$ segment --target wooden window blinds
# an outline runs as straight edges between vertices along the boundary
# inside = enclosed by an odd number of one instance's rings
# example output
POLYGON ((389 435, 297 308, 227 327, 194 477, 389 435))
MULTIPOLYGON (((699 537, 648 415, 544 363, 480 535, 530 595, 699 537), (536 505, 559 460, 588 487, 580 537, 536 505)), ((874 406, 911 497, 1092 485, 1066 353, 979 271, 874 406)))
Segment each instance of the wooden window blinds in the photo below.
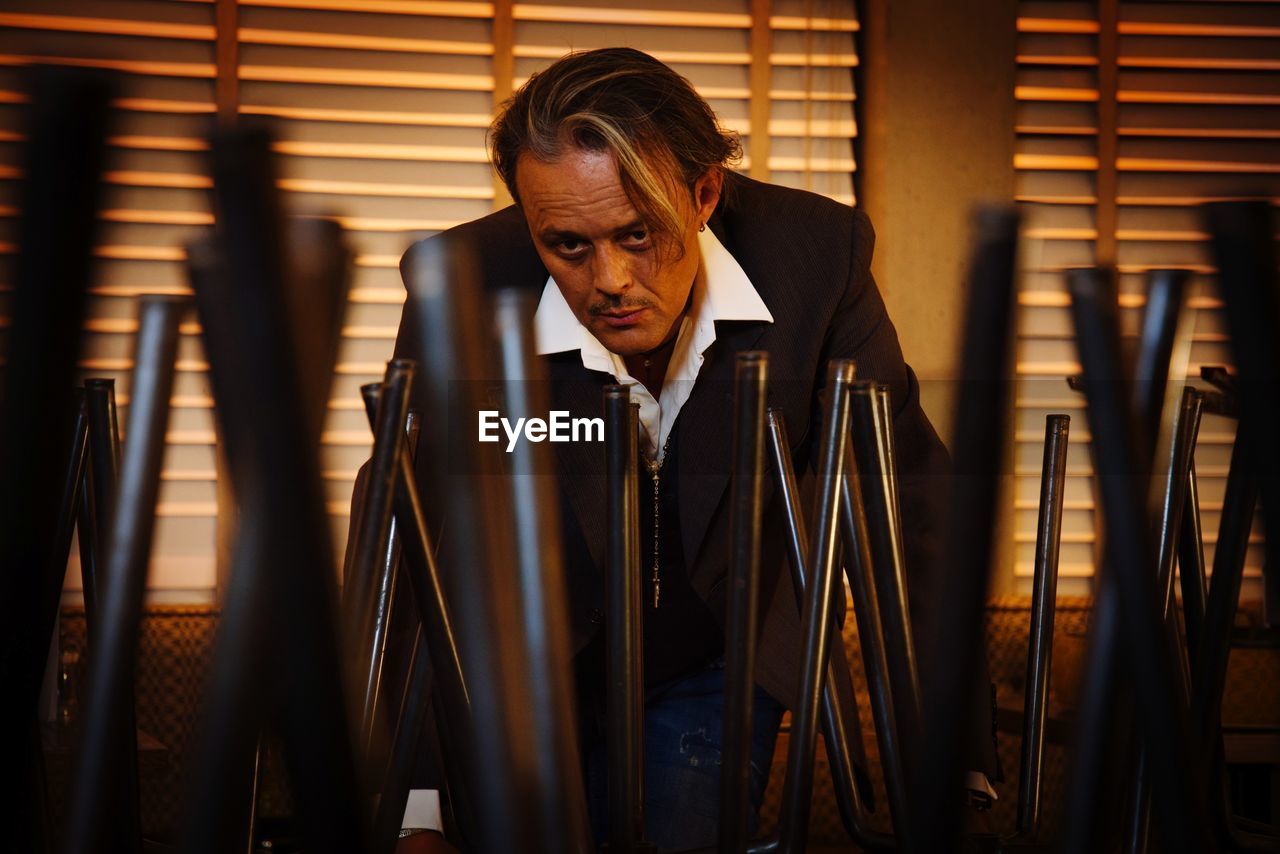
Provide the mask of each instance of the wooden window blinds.
MULTIPOLYGON (((0 11, 0 256, 12 255, 17 208, 20 66, 37 61, 109 67, 125 72, 127 91, 117 104, 97 268, 81 364, 84 375, 116 377, 125 429, 136 298, 140 293, 186 291, 181 246, 211 222, 203 138, 218 110, 276 121, 283 187, 293 212, 336 214, 350 231, 358 259, 321 449, 336 545, 342 553, 353 475, 371 448, 357 387, 380 377, 392 346, 404 295, 397 271, 398 257, 412 240, 484 214, 506 201, 487 164, 483 136, 496 104, 533 72, 570 50, 624 44, 651 52, 691 79, 728 126, 743 134, 746 173, 853 202, 855 16, 853 0, 770 0, 486 2, 451 0, 9 0, 0 11)), ((183 327, 149 589, 153 601, 201 602, 212 599, 217 582, 218 500, 215 418, 195 319, 183 327)), ((0 276, 0 325, 7 322, 7 294, 0 276)), ((74 548, 67 587, 79 586, 74 548)))
MULTIPOLYGON (((1173 266, 1194 271, 1194 327, 1186 376, 1197 386, 1200 365, 1230 364, 1230 352, 1206 240, 1195 205, 1212 199, 1280 196, 1280 2, 1048 2, 1025 0, 1019 4, 1016 151, 1017 196, 1027 223, 1017 345, 1015 545, 1019 590, 1030 590, 1044 414, 1061 411, 1075 416, 1069 461, 1061 566, 1064 593, 1080 592, 1094 572, 1095 536, 1088 429, 1082 397, 1068 390, 1064 378, 1078 370, 1063 271, 1102 260, 1118 267, 1125 330, 1135 335, 1144 302, 1144 272, 1173 266)), ((1205 415, 1196 452, 1209 566, 1216 537, 1234 428, 1230 419, 1205 415)), ((1246 584, 1256 584, 1261 562, 1260 529, 1254 526, 1246 567, 1246 584)))

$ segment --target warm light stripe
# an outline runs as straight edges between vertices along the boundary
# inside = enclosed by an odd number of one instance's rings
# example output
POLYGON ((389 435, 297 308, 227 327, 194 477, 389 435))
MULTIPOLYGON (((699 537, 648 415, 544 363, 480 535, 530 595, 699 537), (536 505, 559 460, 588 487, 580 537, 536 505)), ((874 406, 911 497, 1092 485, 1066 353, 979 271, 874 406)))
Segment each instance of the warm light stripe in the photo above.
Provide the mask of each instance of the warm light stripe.
MULTIPOLYGON (((96 334, 134 334, 138 331, 139 323, 137 319, 128 317, 87 318, 81 327, 84 331, 96 334)), ((353 325, 343 327, 340 334, 343 339, 395 340, 398 330, 397 326, 359 326, 353 325)), ((206 395, 198 396, 173 397, 173 406, 198 407, 212 406, 212 397, 206 395)), ((190 321, 179 324, 179 332, 183 335, 202 335, 202 327, 198 322, 190 321)), ((7 327, 11 322, 11 318, 0 314, 0 328, 7 327)), ((127 403, 127 395, 117 395, 117 401, 121 406, 127 403)))
POLYGON ((368 429, 362 430, 338 430, 326 431, 321 434, 320 442, 322 445, 349 446, 361 447, 371 445, 372 437, 368 429))
POLYGON ((129 60, 74 58, 57 56, 15 55, 0 55, 0 66, 24 66, 32 64, 44 64, 75 67, 98 68, 118 71, 132 74, 213 79, 216 75, 216 67, 211 63, 189 63, 129 60))
MULTIPOLYGON (((1154 206, 1185 207, 1196 206, 1211 201, 1234 201, 1251 200, 1257 197, 1127 197, 1122 196, 1117 198, 1118 206, 1154 206)), ((1096 196, 1070 196, 1036 195, 1015 195, 1015 202, 1039 205, 1061 205, 1082 206, 1096 204, 1096 196)), ((1280 204, 1280 198, 1271 200, 1276 204, 1280 204)))
POLYGON ((395 340, 399 328, 395 326, 347 326, 342 329, 341 334, 343 338, 356 339, 387 340, 395 340))
POLYGON ((109 171, 104 174, 104 179, 107 183, 131 186, 188 189, 207 189, 212 187, 212 181, 208 176, 175 173, 132 171, 109 171))
POLYGON ((1032 86, 1019 85, 1015 87, 1015 99, 1021 101, 1079 102, 1096 102, 1098 98, 1097 90, 1093 89, 1058 87, 1032 86))
POLYGON ((378 269, 398 269, 400 257, 400 255, 383 255, 365 254, 356 256, 354 262, 359 267, 378 269))
MULTIPOLYGON (((86 371, 131 371, 134 366, 134 359, 127 357, 84 357, 77 363, 77 367, 86 371)), ((386 362, 340 362, 334 365, 334 374, 355 376, 372 375, 380 376, 385 372, 386 362)), ((208 361, 178 359, 175 363, 175 369, 180 372, 202 373, 210 370, 208 361)))
MULTIPOLYGON (((814 103, 840 103, 856 101, 856 93, 849 91, 809 91, 797 89, 771 89, 768 96, 774 100, 807 102, 814 103)), ((748 100, 751 93, 750 87, 734 87, 703 86, 697 87, 697 91, 704 99, 735 100, 748 100)), ((518 87, 526 82, 528 78, 519 78, 514 83, 518 87)))
MULTIPOLYGON (((1272 37, 1280 35, 1280 27, 1244 25, 1231 25, 1200 23, 1171 23, 1136 21, 1120 21, 1117 25, 1117 32, 1121 35, 1223 37, 1272 37)), ((1097 34, 1099 30, 1098 22, 1094 20, 1019 17, 1016 24, 1018 33, 1097 34)))
POLYGON ((107 209, 99 212, 98 217, 104 221, 132 224, 181 225, 202 226, 211 225, 214 221, 212 213, 200 211, 107 209))
POLYGON ((796 16, 783 16, 775 15, 770 17, 770 27, 776 30, 796 30, 810 32, 858 32, 860 28, 859 21, 847 18, 812 18, 796 16))
MULTIPOLYGON (((1209 202, 1226 201, 1250 201, 1257 200, 1257 196, 1222 195, 1224 196, 1121 196, 1117 198, 1118 204, 1126 206, 1156 206, 1185 207, 1198 206, 1209 202)), ((1280 196, 1269 199, 1274 204, 1280 205, 1280 196)))
POLYGON ((1019 203, 1049 205, 1094 205, 1097 201, 1096 196, 1034 195, 1030 194, 1015 195, 1014 201, 1019 203))
POLYGON ((450 91, 490 91, 493 86, 492 76, 427 72, 411 72, 345 68, 295 67, 256 65, 241 65, 238 70, 238 79, 248 81, 360 86, 378 86, 391 88, 436 89, 450 91))
POLYGON ((160 477, 162 481, 179 482, 203 482, 216 480, 217 475, 215 470, 192 470, 170 469, 162 472, 160 477))
POLYGON ((1267 38, 1280 36, 1280 27, 1268 26, 1211 24, 1205 23, 1174 23, 1131 21, 1120 21, 1116 29, 1120 35, 1218 37, 1234 37, 1267 38))
POLYGON ((137 112, 160 113, 193 114, 203 114, 215 112, 215 105, 211 102, 181 101, 141 98, 119 98, 114 101, 114 106, 120 109, 137 112))
POLYGON ((117 136, 108 138, 107 143, 116 147, 145 150, 172 151, 187 151, 192 152, 207 151, 209 146, 206 140, 189 138, 133 135, 134 136, 117 136))
MULTIPOLYGON (((1204 478, 1225 478, 1228 473, 1227 466, 1202 466, 1197 462, 1197 476, 1204 478)), ((1090 466, 1072 466, 1068 465, 1065 476, 1076 478, 1090 478, 1094 475, 1090 466)), ((1016 477, 1038 478, 1041 476, 1041 469, 1037 467, 1017 466, 1014 471, 1016 477)), ((1043 436, 1040 436, 1040 443, 1043 443, 1043 436)))
MULTIPOLYGON (((185 250, 181 247, 120 245, 102 245, 94 248, 93 253, 94 257, 110 260, 153 261, 185 261, 185 250)), ((0 255, 16 254, 17 245, 3 241, 0 245, 0 255)))
POLYGON ((464 199, 492 199, 493 189, 487 186, 479 187, 392 184, 305 179, 281 179, 277 183, 281 189, 292 192, 324 194, 419 198, 464 199))
MULTIPOLYGON (((849 138, 858 136, 856 121, 851 119, 776 119, 768 121, 769 134, 779 137, 814 138, 849 138)), ((738 129, 741 134, 750 135, 750 120, 744 120, 738 129)))
POLYGON ((360 35, 356 34, 324 32, 307 32, 263 29, 240 27, 238 33, 240 43, 286 46, 426 54, 488 56, 493 54, 492 45, 487 43, 360 35))
POLYGON ((180 518, 189 518, 212 517, 217 515, 217 502, 171 502, 161 501, 156 504, 156 513, 157 517, 180 518))
POLYGON ((1189 230, 1157 229, 1118 229, 1116 233, 1118 240, 1141 241, 1188 241, 1192 242, 1205 241, 1209 239, 1209 235, 1205 232, 1189 230))
POLYGON ((0 27, 97 34, 211 41, 215 38, 215 28, 210 25, 172 23, 127 19, 110 19, 54 15, 11 13, 0 12, 0 27))
POLYGON ((357 304, 382 305, 402 305, 407 297, 404 288, 353 288, 348 293, 348 301, 357 304))
MULTIPOLYGON (((1165 68, 1183 70, 1239 70, 1243 72, 1273 72, 1280 69, 1280 60, 1268 59, 1230 59, 1208 56, 1193 58, 1186 56, 1120 56, 1115 63, 1121 68, 1165 68)), ((1051 55, 1037 55, 1019 54, 1017 60, 1019 65, 1046 65, 1057 68, 1091 68, 1098 64, 1097 56, 1059 54, 1051 55)))
MULTIPOLYGON (((117 357, 87 357, 79 360, 77 364, 78 368, 89 371, 131 371, 134 366, 133 358, 117 357)), ((207 372, 209 367, 207 361, 187 360, 178 359, 175 363, 175 369, 180 372, 207 372)))
MULTIPOLYGON (((1071 303, 1070 294, 1064 291, 1041 291, 1027 290, 1018 292, 1018 306, 1034 308, 1068 308, 1071 303)), ((1188 307, 1195 309, 1220 309, 1223 303, 1217 297, 1197 296, 1187 300, 1188 307)), ((1118 294, 1117 304, 1122 308, 1140 308, 1146 305, 1145 294, 1131 293, 1118 294)), ((1152 269, 1166 269, 1154 267, 1152 269)))
POLYGON ((776 171, 821 172, 854 172, 856 167, 855 161, 850 158, 831 158, 792 156, 770 156, 768 160, 770 169, 776 171))
MULTIPOLYGON (((208 150, 208 144, 205 140, 196 138, 150 136, 135 135, 108 137, 107 143, 115 147, 140 150, 200 152, 208 150)), ((0 142, 18 142, 25 141, 25 135, 12 131, 0 130, 0 142)))
POLYGON ((297 141, 285 140, 274 143, 273 149, 282 154, 297 156, 409 161, 426 161, 460 163, 489 163, 485 148, 472 146, 416 145, 403 145, 360 143, 297 141))
POLYGON ((317 11, 369 12, 412 15, 472 18, 491 18, 493 14, 493 4, 488 2, 465 2, 461 0, 237 0, 241 6, 254 7, 289 8, 317 11))
POLYGON ((89 293, 95 296, 119 298, 135 298, 153 294, 183 296, 190 296, 194 293, 189 287, 181 285, 161 286, 151 285, 145 286, 111 285, 100 285, 89 288, 89 293))
POLYGON ((1019 153, 1014 155, 1014 168, 1025 170, 1089 171, 1096 170, 1098 166, 1098 159, 1092 156, 1076 155, 1062 155, 1019 153))
POLYGON ((1117 100, 1121 103, 1143 103, 1208 105, 1280 106, 1280 95, 1240 93, 1215 93, 1136 90, 1119 90, 1117 100))
MULTIPOLYGON (((1061 543, 1092 544, 1096 541, 1096 535, 1092 532, 1062 532, 1061 537, 1061 543)), ((1020 544, 1025 543, 1029 544, 1036 543, 1036 531, 1020 531, 1015 534, 1015 542, 1020 544)), ((1210 546, 1217 543, 1217 531, 1207 528, 1203 533, 1203 545, 1210 546)), ((1263 543, 1262 534, 1249 534, 1248 545, 1257 545, 1263 543)))
POLYGON ((1280 60, 1260 59, 1208 58, 1156 57, 1121 57, 1117 63, 1122 67, 1143 68, 1162 68, 1188 70, 1220 70, 1271 71, 1280 70, 1280 60))
POLYGON ((1098 30, 1098 22, 1091 20, 1085 20, 1046 18, 1018 17, 1016 21, 1016 28, 1019 33, 1087 34, 1096 34, 1098 30))
MULTIPOLYGON (((214 407, 214 401, 212 395, 173 395, 170 399, 170 407, 175 408, 208 409, 214 407)), ((128 393, 116 393, 116 402, 119 407, 127 407, 130 401, 128 393)))
POLYGON ((1096 128, 1080 126, 1023 125, 1015 125, 1015 133, 1021 135, 1093 136, 1097 133, 1096 128))
POLYGON ((772 65, 788 67, 819 68, 851 68, 858 67, 859 63, 858 57, 851 53, 772 53, 769 58, 772 65))
POLYGON ((1164 137, 1206 139, 1280 139, 1280 129, 1222 128, 1149 128, 1122 128, 1118 130, 1121 136, 1136 137, 1164 137))
MULTIPOLYGON (((1181 263, 1175 264, 1150 264, 1130 263, 1115 265, 1116 272, 1123 274, 1141 274, 1151 270, 1177 269, 1186 270, 1193 273, 1208 274, 1216 273, 1216 269, 1209 265, 1181 263)), ((1076 269, 1092 269, 1092 264, 1066 264, 1053 266, 1028 266, 1023 269, 1024 273, 1061 274, 1076 269)))
MULTIPOLYGON (((115 108, 136 112, 188 114, 205 114, 214 112, 215 108, 213 102, 185 101, 127 97, 115 99, 112 103, 115 108)), ((0 90, 0 104, 25 104, 29 100, 24 93, 4 90, 0 90)), ((367 111, 315 110, 311 112, 300 107, 298 112, 335 113, 348 112, 376 116, 385 114, 367 111)), ((247 112, 251 109, 260 110, 263 115, 275 115, 271 110, 289 111, 293 108, 276 107, 242 108, 242 112, 247 112)), ((440 122, 422 122, 429 124, 450 124, 448 115, 440 114, 440 122)), ((418 114, 406 113, 402 114, 388 113, 389 116, 413 116, 418 114)), ((487 126, 487 118, 483 117, 476 126, 487 126)), ((416 122, 406 120, 398 123, 412 124, 416 122)), ((429 116, 435 114, 420 114, 429 116)))
POLYGON ((519 21, 535 21, 565 23, 589 22, 595 24, 623 24, 657 26, 747 29, 751 26, 750 14, 685 11, 670 9, 623 9, 604 7, 561 6, 526 3, 516 3, 513 8, 514 18, 519 21))
MULTIPOLYGON (((1120 157, 1116 161, 1117 170, 1124 172, 1152 172, 1258 174, 1280 174, 1280 163, 1175 160, 1148 158, 1120 157)), ((1014 169, 1025 170, 1091 171, 1098 168, 1097 157, 1078 155, 1060 155, 1019 153, 1014 156, 1014 169)))
POLYGON ((1089 240, 1096 239, 1097 233, 1095 228, 1042 227, 1024 228, 1023 237, 1033 239, 1058 240, 1089 240))
POLYGON ((333 218, 346 230, 361 232, 441 231, 461 224, 462 220, 432 220, 407 218, 401 219, 385 218, 337 216, 333 218))
MULTIPOLYGON (((750 56, 745 52, 720 52, 653 49, 645 52, 664 63, 743 65, 749 64, 750 56)), ((559 59, 567 53, 565 45, 535 45, 525 44, 514 46, 514 55, 519 58, 532 59, 559 59)))
MULTIPOLYGON (((1197 443, 1208 445, 1229 445, 1234 442, 1235 434, 1234 430, 1229 432, 1219 431, 1203 431, 1199 431, 1197 443)), ((1015 432, 1014 441, 1021 443, 1032 443, 1043 440, 1044 430, 1020 430, 1015 432)), ((1086 429, 1077 427, 1070 430, 1070 439, 1072 443, 1088 444, 1092 442, 1092 433, 1086 429)))
POLYGON ((1116 166, 1120 171, 1143 172, 1185 172, 1247 174, 1280 174, 1280 163, 1175 160, 1146 158, 1118 157, 1116 166))
MULTIPOLYGON (((101 334, 132 334, 137 332, 139 324, 138 320, 134 318, 124 318, 111 317, 107 318, 90 318, 85 320, 82 327, 86 332, 101 334)), ((200 335, 202 330, 197 322, 186 322, 179 325, 179 333, 185 335, 200 335)))
POLYGON ((240 105, 239 112, 243 115, 255 115, 297 120, 344 122, 364 124, 383 124, 483 128, 488 126, 490 119, 488 115, 450 114, 446 113, 377 111, 265 105, 240 105))
MULTIPOLYGON (((1140 241, 1186 241, 1199 242, 1208 240, 1208 234, 1200 231, 1148 229, 1119 229, 1116 233, 1117 240, 1140 241)), ((1046 227, 1026 228, 1023 233, 1025 237, 1036 239, 1057 240, 1092 240, 1097 238, 1096 229, 1076 227, 1046 227)))
POLYGON ((115 245, 96 246, 93 252, 94 257, 112 260, 147 261, 184 261, 186 257, 185 250, 181 247, 143 246, 115 245))

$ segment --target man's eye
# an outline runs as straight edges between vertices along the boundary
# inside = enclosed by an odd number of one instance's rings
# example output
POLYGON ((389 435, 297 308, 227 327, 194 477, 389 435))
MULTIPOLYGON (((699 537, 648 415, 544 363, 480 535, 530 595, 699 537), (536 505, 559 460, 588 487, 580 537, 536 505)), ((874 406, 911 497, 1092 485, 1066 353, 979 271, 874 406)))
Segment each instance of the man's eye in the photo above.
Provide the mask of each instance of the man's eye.
POLYGON ((574 239, 567 239, 559 242, 556 246, 557 251, 561 254, 567 256, 573 256, 581 254, 585 250, 586 246, 585 241, 574 239))
POLYGON ((635 248, 642 248, 648 244, 649 236, 648 232, 644 230, 638 230, 624 234, 623 242, 630 247, 635 248))

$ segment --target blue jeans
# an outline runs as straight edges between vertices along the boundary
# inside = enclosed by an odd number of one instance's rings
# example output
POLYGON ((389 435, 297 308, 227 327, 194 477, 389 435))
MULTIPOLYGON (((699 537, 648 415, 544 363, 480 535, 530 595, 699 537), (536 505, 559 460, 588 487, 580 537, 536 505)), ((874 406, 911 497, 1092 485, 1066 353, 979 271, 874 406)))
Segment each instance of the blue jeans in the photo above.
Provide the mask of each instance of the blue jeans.
MULTIPOLYGON (((674 682, 649 699, 645 708, 645 837, 661 851, 713 846, 717 842, 724 701, 723 689, 724 663, 720 660, 705 669, 674 682)), ((753 709, 749 793, 751 805, 750 830, 755 832, 784 707, 757 686, 753 709)), ((600 743, 587 752, 587 793, 593 833, 598 845, 608 838, 608 777, 606 744, 600 743)))

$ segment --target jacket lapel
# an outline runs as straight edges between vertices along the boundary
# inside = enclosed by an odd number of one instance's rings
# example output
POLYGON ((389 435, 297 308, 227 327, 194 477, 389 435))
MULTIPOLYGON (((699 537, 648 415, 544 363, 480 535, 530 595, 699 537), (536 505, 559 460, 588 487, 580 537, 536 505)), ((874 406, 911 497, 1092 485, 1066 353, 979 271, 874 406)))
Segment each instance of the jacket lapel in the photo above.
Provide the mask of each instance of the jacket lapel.
MULTIPOLYGON (((734 367, 737 353, 754 347, 769 326, 763 322, 722 322, 717 324, 717 338, 678 419, 680 437, 678 502, 681 516, 682 547, 685 563, 695 587, 699 586, 696 561, 716 510, 721 503, 730 478, 732 465, 732 424, 734 367)), ((702 579, 707 584, 715 579, 702 579)))

